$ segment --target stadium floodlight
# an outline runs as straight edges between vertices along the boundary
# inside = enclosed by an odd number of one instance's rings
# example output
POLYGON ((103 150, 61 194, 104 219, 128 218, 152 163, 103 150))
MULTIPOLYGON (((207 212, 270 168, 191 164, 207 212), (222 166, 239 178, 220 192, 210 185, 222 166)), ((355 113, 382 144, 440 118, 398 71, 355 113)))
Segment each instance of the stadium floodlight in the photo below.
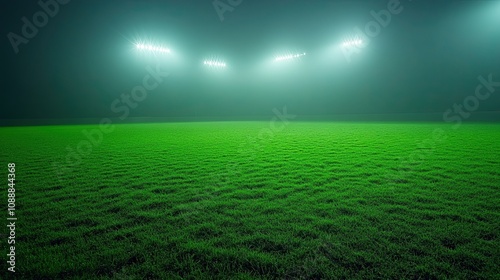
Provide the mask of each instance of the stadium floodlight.
POLYGON ((276 57, 275 60, 277 62, 287 60, 289 60, 301 57, 301 56, 305 56, 306 55, 305 51, 304 53, 290 55, 280 56, 276 57))
POLYGON ((218 61, 210 60, 205 60, 203 64, 211 67, 224 68, 226 67, 226 63, 218 61))
POLYGON ((136 48, 139 50, 155 52, 164 53, 170 53, 170 50, 166 48, 159 46, 152 45, 139 43, 137 45, 136 43, 136 48))
POLYGON ((361 39, 353 39, 355 40, 351 40, 343 41, 345 42, 341 45, 344 47, 360 46, 363 42, 361 39))

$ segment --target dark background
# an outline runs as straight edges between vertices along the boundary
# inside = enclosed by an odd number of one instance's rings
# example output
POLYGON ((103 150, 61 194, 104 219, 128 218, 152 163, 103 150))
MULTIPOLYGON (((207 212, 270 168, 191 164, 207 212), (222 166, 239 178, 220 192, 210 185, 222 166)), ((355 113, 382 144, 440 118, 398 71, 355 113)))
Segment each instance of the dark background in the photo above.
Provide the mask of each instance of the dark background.
MULTIPOLYGON (((226 12, 222 22, 211 1, 175 0, 156 1, 152 0, 80 1, 74 0, 60 7, 60 11, 26 44, 21 44, 16 55, 7 35, 11 32, 21 35, 22 16, 32 21, 33 14, 41 9, 36 1, 3 1, 1 11, 1 84, 0 119, 53 119, 119 117, 111 108, 113 101, 142 83, 148 64, 155 69, 157 64, 172 74, 130 113, 130 117, 219 117, 234 119, 244 116, 259 116, 272 114, 272 109, 287 106, 289 112, 300 116, 348 114, 442 113, 474 93, 480 75, 486 77, 492 72, 495 81, 500 81, 500 1, 400 1, 403 9, 360 53, 353 54, 349 63, 337 47, 352 34, 355 26, 362 28, 373 19, 369 12, 386 9, 388 1, 285 1, 281 0, 261 1, 245 0, 231 12, 226 12), (138 41, 159 42, 172 49, 172 54, 165 56, 140 53, 133 46, 138 41), (270 63, 274 57, 287 52, 308 52, 299 60, 279 65, 270 63), (207 69, 201 61, 208 58, 221 58, 228 64, 227 69, 207 69)), ((481 102, 478 111, 500 111, 500 88, 487 100, 481 102)))

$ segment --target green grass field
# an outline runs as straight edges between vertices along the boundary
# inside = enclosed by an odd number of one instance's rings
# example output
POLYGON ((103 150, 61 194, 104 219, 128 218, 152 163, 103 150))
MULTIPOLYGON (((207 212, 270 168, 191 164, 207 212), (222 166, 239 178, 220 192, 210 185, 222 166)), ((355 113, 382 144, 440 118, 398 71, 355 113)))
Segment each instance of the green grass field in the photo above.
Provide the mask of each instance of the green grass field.
MULTIPOLYGON (((120 124, 77 163, 65 161, 67 156, 85 137, 82 130, 94 130, 97 126, 0 127, 0 159, 5 168, 5 205, 7 205, 7 162, 16 162, 16 276, 38 279, 394 279, 500 279, 500 124, 467 124, 455 129, 445 123, 373 123, 291 122, 279 131, 267 130, 269 122, 202 122, 198 123, 120 124)), ((2 274, 7 275, 6 257, 8 244, 2 237, 2 274)), ((5 225, 2 234, 9 234, 5 225)))

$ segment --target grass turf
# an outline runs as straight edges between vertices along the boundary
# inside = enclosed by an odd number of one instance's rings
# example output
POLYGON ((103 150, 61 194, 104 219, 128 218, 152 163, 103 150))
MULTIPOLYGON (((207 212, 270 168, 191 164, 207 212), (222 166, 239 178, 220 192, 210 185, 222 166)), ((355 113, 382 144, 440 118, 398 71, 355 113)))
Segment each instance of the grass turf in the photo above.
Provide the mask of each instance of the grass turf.
MULTIPOLYGON (((362 123, 294 122, 270 131, 268 122, 218 122, 212 123, 120 124, 76 164, 66 161, 66 157, 85 137, 81 131, 96 129, 96 126, 1 127, 0 157, 2 164, 16 162, 16 247, 16 275, 28 278, 123 279, 374 279, 437 279, 450 278, 499 279, 500 179, 500 124, 468 124, 456 129, 442 124, 420 123, 362 123)), ((2 246, 4 257, 7 253, 6 241, 2 246)), ((8 268, 3 260, 3 272, 8 268)))

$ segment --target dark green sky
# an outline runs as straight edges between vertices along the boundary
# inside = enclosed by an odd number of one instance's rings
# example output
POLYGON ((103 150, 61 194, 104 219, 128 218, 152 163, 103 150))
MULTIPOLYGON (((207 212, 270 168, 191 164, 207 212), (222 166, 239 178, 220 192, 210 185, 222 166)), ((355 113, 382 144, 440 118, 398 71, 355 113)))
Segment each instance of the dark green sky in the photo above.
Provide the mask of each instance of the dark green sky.
MULTIPOLYGON (((122 115, 111 108, 114 101, 123 94, 130 94, 134 87, 142 84, 148 66, 166 70, 171 74, 129 113, 131 117, 163 117, 268 115, 273 108, 287 106, 289 111, 299 115, 431 112, 441 113, 473 94, 479 82, 478 77, 493 74, 493 80, 500 81, 500 1, 401 1, 402 12, 392 16, 391 22, 358 53, 352 54, 350 63, 338 48, 343 40, 353 35, 355 26, 363 29, 373 18, 370 12, 386 9, 389 1, 258 1, 244 0, 230 12, 225 12, 222 22, 211 1, 168 0, 74 1, 59 6, 59 11, 25 44, 19 44, 17 55, 7 35, 11 32, 22 36, 23 16, 33 22, 33 15, 43 9, 34 1, 9 1, 1 8, 2 54, 2 68, 0 118, 84 118, 117 117, 122 115), (133 46, 139 40, 152 40, 172 48, 172 54, 155 56, 138 52, 133 46), (275 56, 288 51, 308 53, 299 60, 277 64, 271 62, 275 56), (227 69, 213 71, 203 66, 203 59, 219 57, 228 64, 227 69)), ((500 111, 500 88, 479 105, 479 111, 500 111)))

